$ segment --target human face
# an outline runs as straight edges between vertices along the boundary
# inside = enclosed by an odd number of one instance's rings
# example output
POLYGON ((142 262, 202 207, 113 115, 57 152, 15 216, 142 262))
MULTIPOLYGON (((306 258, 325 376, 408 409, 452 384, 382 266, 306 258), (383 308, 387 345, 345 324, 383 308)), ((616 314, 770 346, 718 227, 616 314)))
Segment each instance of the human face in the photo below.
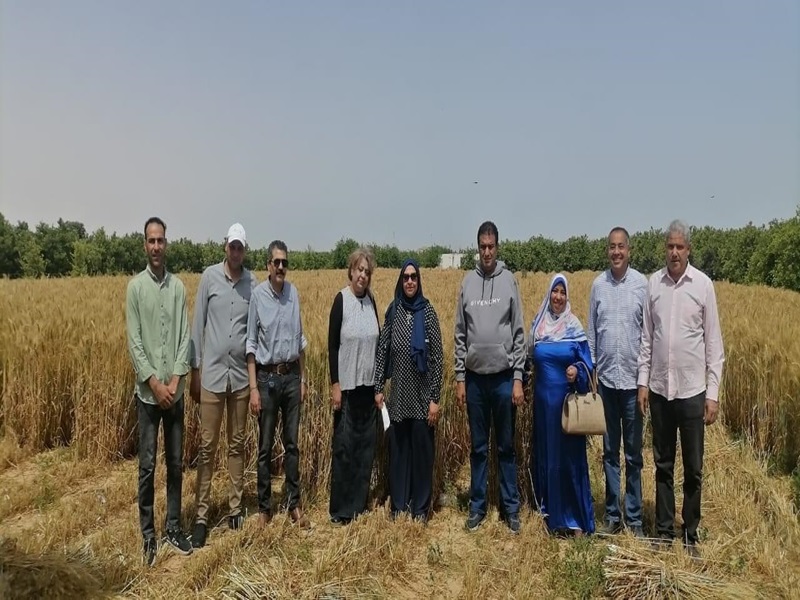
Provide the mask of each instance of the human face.
POLYGON ((167 245, 164 228, 159 223, 150 223, 146 229, 144 247, 151 270, 155 272, 160 272, 164 267, 164 256, 167 245))
POLYGON ((353 268, 350 272, 351 289, 356 296, 362 296, 370 285, 371 277, 371 272, 367 260, 363 257, 353 268))
POLYGON ((686 242, 685 238, 682 234, 673 232, 668 237, 666 243, 666 257, 669 275, 676 279, 683 275, 687 267, 690 250, 690 245, 686 242))
POLYGON ((268 265, 268 268, 270 276, 270 281, 279 288, 283 286, 288 268, 288 260, 286 252, 277 248, 273 249, 271 258, 268 265))
POLYGON ((619 230, 609 234, 607 250, 608 259, 612 269, 618 273, 623 273, 628 268, 630 251, 629 244, 625 234, 619 230))
POLYGON ((479 253, 482 269, 486 274, 493 272, 496 266, 497 248, 497 241, 494 235, 489 233, 490 234, 482 234, 479 238, 479 253))
POLYGON ((559 316, 566 308, 567 297, 565 287, 563 284, 559 282, 552 288, 550 295, 550 305, 552 312, 559 316))
POLYGON ((245 249, 242 243, 237 240, 235 240, 229 243, 226 243, 225 248, 226 259, 230 268, 236 271, 241 269, 245 256, 245 249))
POLYGON ((403 290, 406 297, 411 298, 415 296, 419 287, 419 274, 413 265, 408 265, 404 270, 402 275, 403 283, 403 290))

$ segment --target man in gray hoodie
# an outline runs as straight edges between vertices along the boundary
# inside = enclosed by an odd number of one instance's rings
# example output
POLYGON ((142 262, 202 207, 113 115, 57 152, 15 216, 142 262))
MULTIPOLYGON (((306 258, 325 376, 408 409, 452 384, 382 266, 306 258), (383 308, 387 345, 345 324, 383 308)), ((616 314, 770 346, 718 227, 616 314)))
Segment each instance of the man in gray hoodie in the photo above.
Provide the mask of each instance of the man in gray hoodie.
POLYGON ((501 260, 497 262, 498 230, 494 223, 487 221, 479 227, 477 237, 480 259, 476 269, 464 276, 456 309, 455 336, 455 361, 456 399, 461 407, 466 403, 471 437, 471 455, 470 515, 466 523, 467 530, 476 531, 486 516, 487 474, 490 422, 494 426, 497 448, 502 517, 514 534, 520 531, 519 505, 514 444, 514 425, 516 409, 524 400, 522 381, 525 357, 525 341, 523 323, 523 313, 517 281, 501 260))

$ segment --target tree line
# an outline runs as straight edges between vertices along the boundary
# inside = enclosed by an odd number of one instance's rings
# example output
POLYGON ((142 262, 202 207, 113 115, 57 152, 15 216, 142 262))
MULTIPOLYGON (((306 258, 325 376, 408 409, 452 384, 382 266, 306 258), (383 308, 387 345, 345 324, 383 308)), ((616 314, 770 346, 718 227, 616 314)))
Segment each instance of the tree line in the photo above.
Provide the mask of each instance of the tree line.
MULTIPOLYGON (((40 223, 32 230, 25 221, 13 225, 0 212, 0 275, 8 277, 51 277, 90 275, 134 274, 145 267, 142 233, 108 234, 102 227, 89 234, 82 223, 59 219, 55 225, 40 223)), ((763 284, 800 291, 800 206, 793 217, 758 226, 751 223, 741 228, 721 229, 706 226, 692 229, 692 263, 714 279, 742 283, 763 284)), ((584 235, 557 242, 539 235, 524 241, 501 240, 499 256, 512 271, 556 271, 603 270, 607 264, 605 238, 592 239, 584 235)), ((168 265, 173 272, 201 272, 207 266, 223 260, 224 252, 222 242, 197 242, 182 238, 170 241, 168 248, 168 265)), ((291 268, 297 270, 344 269, 351 251, 360 245, 355 239, 340 239, 332 250, 290 249, 291 268)), ((631 264, 643 273, 651 273, 664 265, 664 230, 652 229, 631 234, 631 264)), ((441 254, 451 252, 450 248, 437 245, 411 251, 404 251, 390 245, 371 245, 379 267, 399 268, 407 257, 415 258, 424 269, 438 266, 441 254)), ((267 258, 266 248, 249 249, 246 261, 248 268, 264 269, 267 258)), ((462 268, 473 268, 475 247, 464 251, 462 268)))

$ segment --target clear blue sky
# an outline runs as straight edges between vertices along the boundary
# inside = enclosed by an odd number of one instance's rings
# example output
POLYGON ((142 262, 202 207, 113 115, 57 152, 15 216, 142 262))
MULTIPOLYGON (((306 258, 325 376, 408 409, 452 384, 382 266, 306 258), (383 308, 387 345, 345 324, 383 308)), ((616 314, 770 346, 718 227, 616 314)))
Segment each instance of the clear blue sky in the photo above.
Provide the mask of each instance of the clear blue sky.
POLYGON ((792 216, 800 199, 800 4, 796 0, 742 1, 405 2, 372 0, 356 2, 0 0, 0 210, 10 221, 54 222, 59 216, 121 233, 138 230, 151 213, 166 219, 170 238, 222 239, 230 223, 241 220, 256 247, 280 237, 292 247, 330 248, 342 237, 412 248, 437 242, 459 247, 471 245, 480 221, 494 219, 503 239, 524 239, 541 234, 555 239, 584 234, 597 238, 619 223, 634 231, 664 226, 675 217, 694 224, 733 227, 792 216))

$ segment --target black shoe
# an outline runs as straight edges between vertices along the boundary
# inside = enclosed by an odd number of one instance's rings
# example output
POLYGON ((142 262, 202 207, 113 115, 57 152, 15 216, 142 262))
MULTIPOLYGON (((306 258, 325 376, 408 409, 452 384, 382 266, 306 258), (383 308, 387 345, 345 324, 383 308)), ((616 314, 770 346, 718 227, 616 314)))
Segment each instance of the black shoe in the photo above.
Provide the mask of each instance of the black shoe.
POLYGON ((505 521, 507 525, 513 534, 519 534, 521 529, 521 523, 518 514, 511 514, 505 521))
POLYGON ((144 540, 143 545, 143 560, 145 565, 151 567, 155 565, 157 553, 157 543, 155 538, 151 537, 144 540))
POLYGON ((204 547, 206 543, 207 531, 207 527, 205 523, 195 523, 193 531, 191 538, 191 543, 192 547, 196 549, 204 547))
POLYGON ((485 515, 481 515, 476 513, 471 513, 465 524, 466 529, 472 532, 476 531, 479 528, 485 517, 485 515))
POLYGON ((696 544, 690 542, 684 544, 685 551, 690 558, 696 560, 700 560, 700 554, 696 544))
POLYGON ((168 530, 166 534, 166 542, 171 545, 176 552, 183 555, 190 555, 192 552, 192 546, 180 529, 174 529, 172 530, 168 530))
POLYGON ((344 526, 348 524, 349 524, 350 520, 345 518, 336 516, 332 516, 331 518, 330 516, 330 523, 335 526, 344 526))
POLYGON ((230 531, 231 530, 238 530, 242 528, 244 523, 244 516, 242 514, 229 516, 228 521, 230 531))
POLYGON ((613 521, 611 522, 606 522, 602 528, 600 529, 599 533, 603 535, 614 535, 619 533, 623 530, 622 524, 618 521, 613 521))
POLYGON ((667 551, 671 550, 673 538, 663 535, 659 535, 655 540, 651 542, 651 549, 654 551, 667 551))
POLYGON ((635 538, 645 538, 643 530, 641 526, 633 526, 629 528, 629 529, 632 534, 635 538))
POLYGON ((416 515, 413 517, 413 521, 421 523, 426 526, 428 522, 428 517, 427 513, 423 513, 416 515))

